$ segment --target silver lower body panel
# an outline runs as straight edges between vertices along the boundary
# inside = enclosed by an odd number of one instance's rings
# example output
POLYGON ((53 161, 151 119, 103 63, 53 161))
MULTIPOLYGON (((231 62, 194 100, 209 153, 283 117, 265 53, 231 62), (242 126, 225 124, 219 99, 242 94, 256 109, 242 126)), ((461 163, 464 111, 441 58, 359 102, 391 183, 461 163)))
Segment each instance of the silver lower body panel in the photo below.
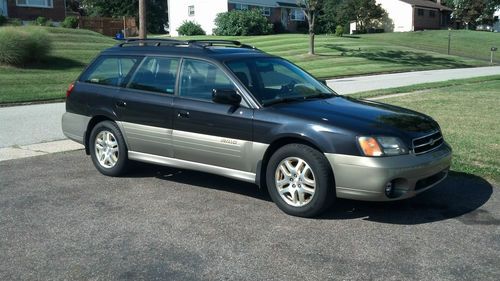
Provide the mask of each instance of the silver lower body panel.
POLYGON ((65 136, 72 140, 82 144, 84 144, 86 131, 91 118, 87 116, 73 113, 65 112, 62 117, 62 121, 61 122, 62 126, 62 130, 65 136))

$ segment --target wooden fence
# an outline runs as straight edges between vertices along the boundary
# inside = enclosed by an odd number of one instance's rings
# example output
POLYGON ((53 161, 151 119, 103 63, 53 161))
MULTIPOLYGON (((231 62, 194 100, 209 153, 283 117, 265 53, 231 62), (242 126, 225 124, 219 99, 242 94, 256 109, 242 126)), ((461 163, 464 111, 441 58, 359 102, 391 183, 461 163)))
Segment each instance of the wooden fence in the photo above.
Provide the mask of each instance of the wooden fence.
POLYGON ((125 31, 125 36, 128 37, 137 35, 138 31, 137 25, 134 17, 113 18, 101 17, 79 17, 79 28, 84 29, 88 29, 102 34, 108 36, 114 36, 120 32, 125 31))

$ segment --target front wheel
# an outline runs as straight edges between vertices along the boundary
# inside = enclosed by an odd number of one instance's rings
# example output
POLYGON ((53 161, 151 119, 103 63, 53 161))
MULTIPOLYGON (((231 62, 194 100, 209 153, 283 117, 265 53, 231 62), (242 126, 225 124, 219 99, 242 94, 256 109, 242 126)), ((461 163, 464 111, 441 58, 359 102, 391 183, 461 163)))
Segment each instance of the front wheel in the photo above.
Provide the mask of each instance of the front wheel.
POLYGON ((313 217, 320 214, 331 206, 335 197, 335 186, 330 165, 324 155, 317 150, 309 146, 301 144, 289 144, 277 150, 271 157, 268 164, 266 174, 266 181, 269 193, 271 197, 278 207, 286 213, 291 215, 303 217, 313 217))
POLYGON ((109 121, 104 121, 97 124, 92 130, 89 141, 89 149, 94 166, 103 174, 109 176, 118 176, 122 174, 126 171, 129 160, 128 159, 128 151, 123 137, 116 123, 109 121))

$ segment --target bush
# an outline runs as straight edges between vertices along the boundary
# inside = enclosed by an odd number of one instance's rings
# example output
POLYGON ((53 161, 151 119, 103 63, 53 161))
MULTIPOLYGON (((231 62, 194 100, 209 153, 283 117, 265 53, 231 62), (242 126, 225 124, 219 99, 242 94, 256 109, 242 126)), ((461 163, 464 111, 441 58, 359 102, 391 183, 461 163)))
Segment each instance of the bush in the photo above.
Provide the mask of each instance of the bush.
POLYGON ((48 26, 49 22, 50 22, 49 19, 48 19, 44 17, 40 16, 38 17, 37 17, 33 23, 34 25, 43 26, 48 26))
POLYGON ((8 25, 13 26, 22 26, 23 24, 21 20, 17 18, 10 18, 8 21, 8 25))
POLYGON ((201 25, 191 21, 184 21, 183 23, 177 30, 180 36, 181 35, 189 36, 200 35, 206 35, 206 32, 202 29, 201 25))
POLYGON ((286 30, 284 26, 281 21, 277 21, 273 23, 273 33, 276 34, 286 33, 286 30))
POLYGON ((214 35, 225 36, 236 36, 259 35, 270 34, 273 30, 273 25, 269 23, 266 17, 262 15, 262 12, 258 9, 253 9, 251 10, 234 10, 227 12, 218 14, 215 20, 216 27, 214 30, 214 35))
POLYGON ((79 21, 77 17, 73 16, 69 16, 64 19, 64 20, 61 24, 62 27, 66 28, 70 28, 74 29, 78 27, 79 23, 79 21))
POLYGON ((0 26, 1 26, 7 23, 7 21, 8 21, 6 17, 2 15, 0 15, 0 26))
POLYGON ((342 37, 344 33, 344 29, 341 25, 337 25, 336 29, 335 30, 335 35, 338 37, 342 37))
POLYGON ((0 63, 19 66, 29 63, 38 62, 44 59, 49 54, 52 44, 48 32, 42 28, 30 27, 17 28, 13 27, 2 27, 0 30, 0 63))

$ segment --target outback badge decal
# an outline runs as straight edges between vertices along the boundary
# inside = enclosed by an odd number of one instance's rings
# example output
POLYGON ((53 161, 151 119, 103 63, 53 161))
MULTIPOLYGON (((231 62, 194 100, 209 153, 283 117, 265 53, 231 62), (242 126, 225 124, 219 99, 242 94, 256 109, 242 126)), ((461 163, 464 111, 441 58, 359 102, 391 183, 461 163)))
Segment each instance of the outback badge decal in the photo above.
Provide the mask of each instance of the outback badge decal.
POLYGON ((221 143, 229 144, 234 145, 238 144, 237 140, 223 138, 222 140, 221 138, 221 143))

